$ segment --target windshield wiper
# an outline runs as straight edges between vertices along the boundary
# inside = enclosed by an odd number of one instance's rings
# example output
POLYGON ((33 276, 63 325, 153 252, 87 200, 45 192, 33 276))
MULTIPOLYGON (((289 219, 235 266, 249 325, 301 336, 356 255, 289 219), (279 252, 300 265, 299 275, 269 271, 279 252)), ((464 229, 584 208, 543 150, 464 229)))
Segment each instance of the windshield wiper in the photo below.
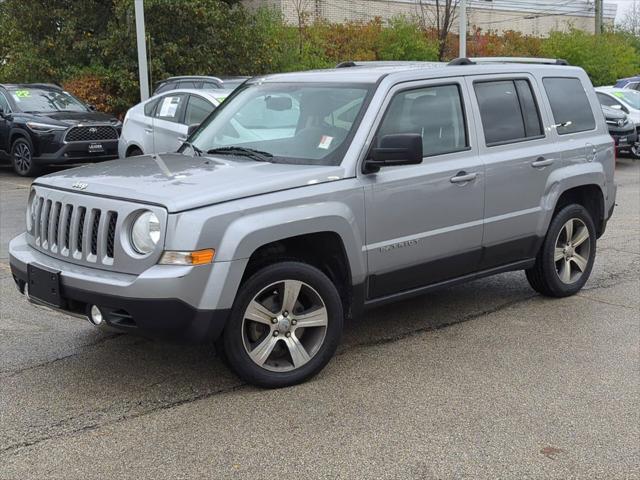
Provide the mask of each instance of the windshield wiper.
POLYGON ((191 143, 189 142, 183 142, 183 146, 184 145, 192 149, 193 150, 195 155, 193 156, 202 156, 204 152, 200 149, 191 143))
POLYGON ((223 147, 211 149, 207 151, 207 154, 227 154, 231 155, 244 156, 252 159, 258 161, 266 162, 270 162, 273 157, 271 153, 250 148, 235 146, 229 147, 223 147))

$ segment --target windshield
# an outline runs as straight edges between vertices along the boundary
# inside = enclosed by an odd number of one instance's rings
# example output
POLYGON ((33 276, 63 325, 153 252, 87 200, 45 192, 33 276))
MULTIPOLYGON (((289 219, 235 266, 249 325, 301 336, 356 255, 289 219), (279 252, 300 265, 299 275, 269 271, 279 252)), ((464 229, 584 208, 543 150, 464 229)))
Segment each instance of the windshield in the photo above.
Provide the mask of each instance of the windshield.
POLYGON ((263 160, 278 163, 321 165, 339 165, 355 131, 372 85, 291 83, 265 83, 244 86, 218 109, 191 138, 191 144, 202 152, 252 157, 245 149, 259 151, 263 160))
POLYGON ((626 91, 616 91, 612 93, 615 97, 623 101, 633 108, 636 109, 640 109, 640 92, 632 90, 626 91))
POLYGON ((56 90, 52 90, 32 88, 20 88, 10 90, 12 97, 23 112, 33 112, 46 113, 63 111, 74 112, 87 112, 88 108, 82 103, 66 92, 56 90))

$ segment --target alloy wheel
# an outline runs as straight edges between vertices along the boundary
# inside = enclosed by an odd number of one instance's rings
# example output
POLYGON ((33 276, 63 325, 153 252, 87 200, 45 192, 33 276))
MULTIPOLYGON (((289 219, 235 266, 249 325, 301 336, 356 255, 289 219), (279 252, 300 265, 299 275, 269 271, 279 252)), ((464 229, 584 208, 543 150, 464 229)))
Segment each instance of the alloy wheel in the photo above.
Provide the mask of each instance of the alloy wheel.
POLYGON ((325 303, 316 290, 305 282, 287 279, 270 285, 260 291, 247 306, 244 314, 242 326, 243 344, 246 352, 255 364, 267 370, 277 372, 287 372, 300 368, 311 360, 323 345, 328 325, 328 313, 325 303))
POLYGON ((29 147, 26 143, 20 142, 15 145, 13 155, 15 167, 19 174, 24 174, 28 173, 31 167, 32 161, 32 156, 31 151, 29 147))
POLYGON ((583 221, 577 218, 572 218, 567 221, 560 230, 556 241, 554 255, 554 262, 559 279, 565 284, 572 284, 578 281, 587 269, 589 262, 591 251, 591 242, 588 228, 583 221))

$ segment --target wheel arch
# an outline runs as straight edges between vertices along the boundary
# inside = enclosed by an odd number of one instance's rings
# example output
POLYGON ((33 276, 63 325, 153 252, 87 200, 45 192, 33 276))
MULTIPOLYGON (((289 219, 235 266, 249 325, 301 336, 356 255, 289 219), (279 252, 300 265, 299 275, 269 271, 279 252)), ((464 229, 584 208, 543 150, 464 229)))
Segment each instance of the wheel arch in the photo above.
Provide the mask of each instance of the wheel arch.
POLYGON ((588 211, 592 218, 596 228, 597 239, 601 236, 604 231, 605 213, 605 203, 604 192, 600 185, 590 183, 569 188, 563 191, 557 198, 551 217, 552 218, 563 208, 571 204, 578 204, 584 207, 588 211))

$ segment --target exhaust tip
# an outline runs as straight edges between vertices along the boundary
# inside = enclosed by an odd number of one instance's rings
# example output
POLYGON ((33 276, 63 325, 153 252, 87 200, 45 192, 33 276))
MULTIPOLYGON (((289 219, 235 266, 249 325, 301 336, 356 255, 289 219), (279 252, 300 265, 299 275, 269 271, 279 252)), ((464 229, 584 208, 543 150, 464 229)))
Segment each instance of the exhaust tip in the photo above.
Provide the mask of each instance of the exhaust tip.
POLYGON ((94 325, 98 326, 102 324, 104 319, 103 315, 100 309, 97 305, 92 305, 90 309, 89 319, 94 325))

